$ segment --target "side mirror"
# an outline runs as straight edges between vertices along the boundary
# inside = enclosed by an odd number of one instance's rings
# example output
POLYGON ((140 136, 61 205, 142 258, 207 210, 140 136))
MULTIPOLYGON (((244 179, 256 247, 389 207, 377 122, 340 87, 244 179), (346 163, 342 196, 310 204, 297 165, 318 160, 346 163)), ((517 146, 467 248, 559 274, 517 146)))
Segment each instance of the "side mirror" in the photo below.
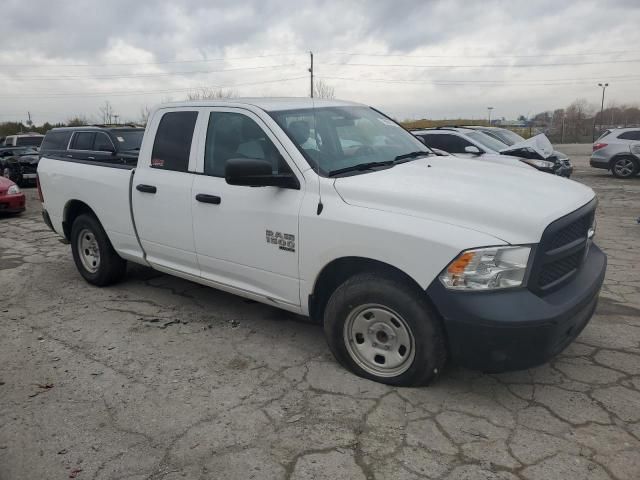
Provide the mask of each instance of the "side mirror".
POLYGON ((482 153, 478 147, 474 146, 466 146, 464 150, 467 153, 478 155, 479 155, 482 153))
POLYGON ((272 170, 272 165, 269 161, 247 158, 235 158, 227 160, 225 170, 225 179, 228 184, 232 185, 258 187, 267 186, 273 186, 292 189, 301 189, 297 179, 292 173, 274 174, 272 170))
POLYGON ((425 145, 429 146, 426 144, 426 140, 421 136, 416 136, 416 137, 419 141, 425 145))

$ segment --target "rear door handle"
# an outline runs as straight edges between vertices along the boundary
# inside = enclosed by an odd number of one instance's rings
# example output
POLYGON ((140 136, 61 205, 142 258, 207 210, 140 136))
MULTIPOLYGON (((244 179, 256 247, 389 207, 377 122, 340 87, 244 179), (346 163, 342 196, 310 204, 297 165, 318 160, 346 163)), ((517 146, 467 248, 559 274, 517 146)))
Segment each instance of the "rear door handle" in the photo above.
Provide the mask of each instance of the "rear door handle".
POLYGON ((138 184, 136 187, 137 190, 144 193, 150 193, 154 194, 157 192, 157 188, 155 186, 142 184, 138 184))
POLYGON ((204 194, 197 194, 195 197, 197 201, 204 203, 207 203, 219 205, 221 203, 221 199, 219 196, 204 194))

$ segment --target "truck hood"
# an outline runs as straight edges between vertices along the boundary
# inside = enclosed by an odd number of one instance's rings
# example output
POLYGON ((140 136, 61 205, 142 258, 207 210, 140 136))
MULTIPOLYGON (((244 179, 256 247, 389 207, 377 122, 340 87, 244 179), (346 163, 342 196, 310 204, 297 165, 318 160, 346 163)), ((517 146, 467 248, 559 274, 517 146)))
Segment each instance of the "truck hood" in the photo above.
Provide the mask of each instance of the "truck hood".
POLYGON ((546 159, 552 155, 554 151, 551 143, 545 134, 540 134, 523 141, 510 146, 504 149, 500 150, 501 154, 513 155, 527 158, 531 158, 531 153, 543 160, 546 159))
POLYGON ((398 165, 388 169, 335 179, 334 187, 343 200, 349 205, 380 210, 455 225, 481 232, 511 244, 537 243, 549 223, 577 209, 592 200, 595 194, 590 188, 570 180, 539 172, 533 169, 509 168, 500 165, 455 157, 440 157, 434 156, 398 165))

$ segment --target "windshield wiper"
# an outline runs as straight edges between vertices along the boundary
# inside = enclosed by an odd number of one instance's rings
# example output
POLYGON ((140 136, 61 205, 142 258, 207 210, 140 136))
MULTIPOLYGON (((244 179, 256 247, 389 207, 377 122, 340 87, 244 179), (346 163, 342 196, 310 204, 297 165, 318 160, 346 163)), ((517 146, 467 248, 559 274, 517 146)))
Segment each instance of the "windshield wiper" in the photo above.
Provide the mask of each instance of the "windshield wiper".
POLYGON ((406 159, 411 159, 423 156, 426 156, 431 155, 431 152, 425 151, 413 151, 415 152, 410 152, 405 154, 399 155, 394 158, 394 162, 397 162, 406 159))
POLYGON ((395 161, 394 159, 390 161, 376 162, 370 162, 358 164, 330 171, 328 174, 329 177, 337 175, 344 173, 355 171, 362 171, 371 170, 378 167, 393 166, 395 161))
POLYGON ((328 176, 333 176, 348 172, 372 170, 378 167, 391 167, 396 165, 418 157, 427 156, 431 154, 431 152, 423 151, 416 151, 396 156, 393 160, 374 162, 370 162, 358 164, 351 166, 338 169, 329 172, 328 176))

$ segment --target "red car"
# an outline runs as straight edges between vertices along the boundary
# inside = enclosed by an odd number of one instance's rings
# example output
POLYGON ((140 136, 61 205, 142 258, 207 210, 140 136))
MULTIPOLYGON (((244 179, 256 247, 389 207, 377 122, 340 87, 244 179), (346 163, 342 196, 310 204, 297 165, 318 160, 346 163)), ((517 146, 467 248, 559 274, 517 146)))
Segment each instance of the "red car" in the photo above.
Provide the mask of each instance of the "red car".
POLYGON ((0 175, 0 213, 19 213, 25 211, 25 195, 21 192, 19 187, 11 180, 0 175))

